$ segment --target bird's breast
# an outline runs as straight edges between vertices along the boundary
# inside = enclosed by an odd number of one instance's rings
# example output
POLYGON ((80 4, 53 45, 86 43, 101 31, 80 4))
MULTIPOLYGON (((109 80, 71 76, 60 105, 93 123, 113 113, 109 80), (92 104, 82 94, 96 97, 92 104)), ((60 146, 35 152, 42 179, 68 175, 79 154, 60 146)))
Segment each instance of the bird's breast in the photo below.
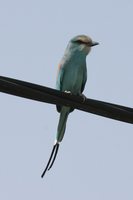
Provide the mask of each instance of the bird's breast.
POLYGON ((66 91, 64 90, 70 91, 74 94, 79 94, 81 93, 81 89, 83 81, 84 75, 85 66, 81 64, 82 65, 73 64, 69 64, 65 70, 63 78, 62 87, 62 91, 66 91))

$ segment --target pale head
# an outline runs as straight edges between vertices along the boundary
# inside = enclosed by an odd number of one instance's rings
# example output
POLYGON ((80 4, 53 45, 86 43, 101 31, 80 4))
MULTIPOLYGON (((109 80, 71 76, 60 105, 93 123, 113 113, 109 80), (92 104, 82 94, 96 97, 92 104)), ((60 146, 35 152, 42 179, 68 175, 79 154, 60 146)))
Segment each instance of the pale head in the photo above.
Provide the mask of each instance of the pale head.
POLYGON ((79 51, 85 53, 86 55, 90 52, 91 48, 92 47, 99 44, 98 42, 94 42, 89 36, 83 35, 79 35, 75 37, 70 40, 70 44, 71 48, 76 49, 74 50, 79 51))

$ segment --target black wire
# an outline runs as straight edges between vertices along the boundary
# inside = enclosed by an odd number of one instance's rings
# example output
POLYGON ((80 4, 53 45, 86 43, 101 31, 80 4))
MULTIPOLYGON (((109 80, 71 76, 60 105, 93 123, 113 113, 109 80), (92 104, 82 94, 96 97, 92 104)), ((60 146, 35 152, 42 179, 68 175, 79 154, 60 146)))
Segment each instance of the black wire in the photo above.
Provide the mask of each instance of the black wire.
POLYGON ((69 107, 78 109, 87 112, 99 115, 105 117, 125 122, 133 124, 133 108, 126 107, 121 105, 114 104, 96 100, 92 99, 86 99, 83 103, 83 101, 82 97, 75 95, 68 94, 51 88, 46 87, 31 83, 19 80, 6 77, 0 76, 0 92, 2 92, 13 95, 42 102, 44 102, 52 104, 69 106, 69 107))

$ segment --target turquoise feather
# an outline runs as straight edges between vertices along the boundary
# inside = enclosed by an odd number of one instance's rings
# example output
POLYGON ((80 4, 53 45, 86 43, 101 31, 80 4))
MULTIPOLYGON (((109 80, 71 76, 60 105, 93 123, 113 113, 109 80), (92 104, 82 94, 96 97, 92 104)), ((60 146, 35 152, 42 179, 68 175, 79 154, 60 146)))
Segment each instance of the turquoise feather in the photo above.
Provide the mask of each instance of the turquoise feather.
MULTIPOLYGON (((57 78, 56 85, 56 89, 61 91, 63 92, 68 91, 76 95, 81 95, 84 89, 86 82, 87 78, 86 57, 87 55, 90 51, 92 46, 99 44, 97 42, 93 42, 90 37, 84 35, 80 35, 75 37, 69 42, 64 55, 62 59, 58 68, 57 78)), ((43 172, 41 177, 43 177, 48 169, 49 171, 53 165, 57 155, 59 147, 59 143, 61 142, 63 138, 65 133, 66 125, 69 113, 73 111, 73 108, 57 105, 57 111, 61 113, 60 114, 55 143, 52 150, 51 154, 45 169, 43 172)))
MULTIPOLYGON (((72 40, 71 39, 67 47, 64 55, 60 63, 58 70, 56 85, 56 89, 65 92, 65 91, 69 91, 73 94, 77 95, 81 95, 84 89, 87 79, 86 57, 90 51, 92 44, 94 44, 90 38, 84 35, 74 37, 72 40)), ((57 134, 56 138, 57 142, 61 142, 63 138, 65 132, 67 119, 69 114, 73 109, 66 107, 62 107, 57 105, 57 109, 60 114, 59 122, 57 130, 57 134)))

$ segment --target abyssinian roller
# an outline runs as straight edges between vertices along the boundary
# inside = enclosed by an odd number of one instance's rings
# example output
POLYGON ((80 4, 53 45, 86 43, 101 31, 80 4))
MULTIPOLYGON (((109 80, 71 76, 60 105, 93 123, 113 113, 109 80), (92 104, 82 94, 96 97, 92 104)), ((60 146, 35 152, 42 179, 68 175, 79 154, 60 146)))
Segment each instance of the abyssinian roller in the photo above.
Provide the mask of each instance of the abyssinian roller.
MULTIPOLYGON (((98 42, 94 42, 91 38, 85 35, 78 35, 70 40, 64 54, 63 58, 62 58, 58 68, 57 78, 56 83, 56 89, 61 91, 64 92, 71 93, 75 95, 82 95, 83 90, 84 90, 87 79, 86 57, 89 53, 92 47, 95 46, 99 44, 98 42)), ((49 160, 43 173, 42 174, 42 179, 48 169, 49 171, 50 169, 53 165, 56 158, 58 152, 59 146, 64 136, 66 127, 66 124, 69 113, 73 111, 73 109, 69 107, 63 106, 58 106, 57 104, 57 110, 60 114, 59 120, 56 137, 55 141, 49 160)))

